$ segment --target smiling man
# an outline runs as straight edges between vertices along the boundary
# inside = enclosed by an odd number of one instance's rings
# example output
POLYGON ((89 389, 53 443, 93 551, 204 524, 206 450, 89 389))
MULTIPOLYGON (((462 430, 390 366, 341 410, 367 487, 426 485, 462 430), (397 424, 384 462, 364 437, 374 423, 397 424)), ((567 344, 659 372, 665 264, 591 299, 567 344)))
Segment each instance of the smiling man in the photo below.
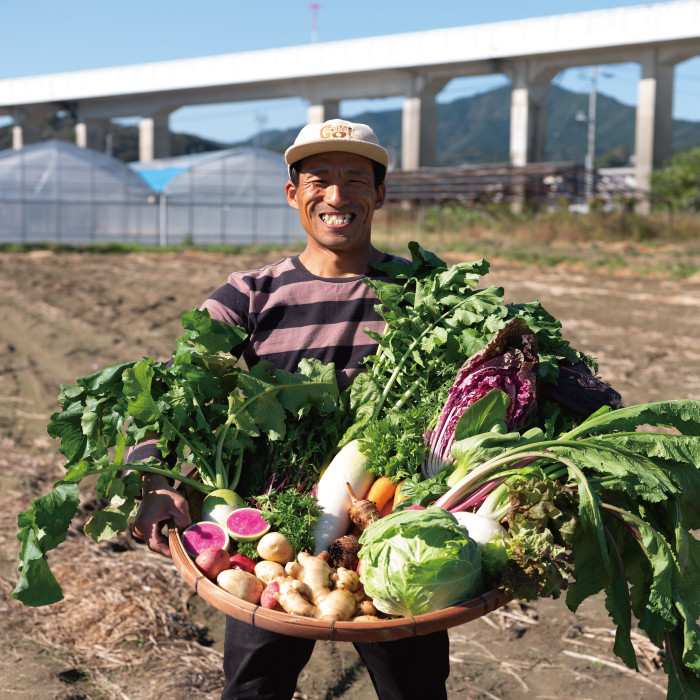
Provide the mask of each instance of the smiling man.
MULTIPOLYGON (((364 330, 382 331, 385 323, 373 308, 379 301, 365 279, 388 279, 373 264, 392 260, 392 256, 378 251, 371 243, 373 213, 383 206, 386 190, 384 180, 390 157, 369 126, 338 120, 305 126, 285 155, 290 177, 286 187, 287 202, 298 211, 308 240, 303 252, 260 269, 234 273, 203 304, 212 317, 245 328, 249 338, 236 350, 250 367, 263 358, 278 368, 294 372, 302 358, 317 358, 325 364, 334 363, 340 389, 348 387, 361 368, 361 361, 378 347, 364 330)), ((226 683, 221 700, 256 698, 283 700, 293 698, 300 673, 312 655, 315 641, 284 636, 254 627, 229 617, 226 628, 224 663, 226 683)), ((380 700, 444 699, 449 668, 447 631, 395 641, 355 644, 380 700)), ((143 499, 133 529, 155 551, 168 554, 167 540, 160 532, 165 521, 172 519, 180 529, 191 524, 186 502, 162 477, 144 477, 143 499)), ((160 454, 152 442, 134 449, 129 459, 143 459, 160 454)))
POLYGON ((365 125, 335 120, 322 124, 311 124, 302 129, 294 144, 284 154, 289 167, 290 181, 286 187, 288 203, 299 211, 302 225, 307 233, 307 248, 299 257, 308 270, 323 277, 343 277, 367 273, 368 263, 379 259, 380 255, 371 245, 371 228, 374 212, 382 207, 386 192, 384 180, 390 155, 379 144, 373 131, 365 125))

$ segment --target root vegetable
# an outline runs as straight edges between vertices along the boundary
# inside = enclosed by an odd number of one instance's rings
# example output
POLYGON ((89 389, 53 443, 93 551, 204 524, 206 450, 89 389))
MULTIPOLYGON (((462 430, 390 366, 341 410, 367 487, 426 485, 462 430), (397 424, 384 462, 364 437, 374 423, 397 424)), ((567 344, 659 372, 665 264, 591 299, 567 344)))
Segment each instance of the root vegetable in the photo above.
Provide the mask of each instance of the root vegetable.
POLYGON ((361 616, 377 616, 378 612, 371 599, 366 598, 358 602, 356 611, 356 615, 361 616))
POLYGON ((336 589, 328 591, 324 598, 316 605, 316 609, 314 615, 317 619, 326 620, 346 621, 351 619, 355 611, 358 600, 356 594, 346 589, 336 589))
POLYGON ((210 580, 216 580, 218 574, 230 568, 230 558, 227 551, 218 547, 210 547, 198 555, 194 561, 195 566, 210 580))
POLYGON ((315 617, 316 608, 307 599, 311 593, 308 587, 302 582, 289 576, 284 579, 278 581, 280 589, 279 593, 272 593, 273 596, 287 613, 308 617, 315 617))
POLYGON ((208 494, 204 499, 202 503, 201 514, 201 520, 206 521, 215 522, 225 527, 228 516, 237 508, 245 507, 245 502, 238 494, 231 490, 227 489, 216 489, 208 494))
MULTIPOLYGON (((340 569, 340 577, 331 568, 326 561, 303 552, 298 555, 298 562, 291 562, 286 566, 286 570, 290 577, 303 584, 308 591, 308 597, 312 604, 311 616, 318 619, 343 621, 351 618, 355 611, 358 599, 364 597, 364 592, 357 593, 353 592, 359 585, 359 576, 355 581, 352 577, 357 577, 355 573, 345 569, 340 569), (341 582, 339 587, 333 588, 334 579, 341 582)), ((278 598, 285 609, 287 605, 278 598)))
POLYGON ((373 476, 364 469, 368 458, 359 451, 359 441, 353 440, 343 447, 333 459, 321 477, 317 487, 317 501, 323 512, 316 522, 313 531, 316 554, 327 549, 332 541, 346 533, 350 525, 349 510, 352 504, 346 485, 349 481, 358 497, 364 497, 373 482, 373 476))
POLYGON ((280 585, 278 581, 272 580, 263 590, 260 600, 261 607, 268 609, 282 611, 284 610, 274 595, 280 593, 280 585))
POLYGON ((401 487, 403 482, 399 482, 395 491, 393 501, 393 506, 394 508, 406 497, 401 494, 401 487))
POLYGON ((331 568, 327 562, 319 557, 315 557, 307 553, 302 552, 298 556, 297 561, 288 563, 286 567, 286 571, 289 576, 302 582, 310 589, 310 598, 312 603, 316 605, 326 596, 332 585, 331 580, 331 568))
POLYGON ((362 531, 372 523, 381 518, 381 515, 375 503, 369 500, 357 498, 353 490, 352 485, 348 482, 346 485, 351 498, 351 506, 349 510, 349 516, 351 521, 362 531))
POLYGON ((288 539, 282 534, 278 532, 271 532, 264 535, 257 544, 257 551, 260 557, 265 560, 285 564, 293 560, 294 556, 294 551, 292 546, 288 539))
POLYGON ((257 563, 254 568, 254 573, 256 577, 262 581, 265 585, 269 585, 273 580, 288 577, 284 567, 280 563, 264 560, 257 563))
POLYGON ((244 555, 238 554, 234 554, 230 556, 230 568, 239 568, 250 573, 254 573, 256 563, 251 559, 244 555))
POLYGON ((373 615, 359 615, 352 618, 351 619, 352 622, 383 622, 383 619, 377 616, 373 615))
POLYGON ((393 507, 393 499, 397 487, 387 476, 381 476, 374 481, 367 494, 366 499, 375 503, 375 504, 380 513, 387 503, 391 502, 393 507))
POLYGON ((354 571, 341 567, 331 574, 331 580, 335 587, 334 588, 348 590, 352 592, 359 590, 361 584, 359 575, 354 571))
POLYGON ((358 561, 358 554, 360 547, 359 541, 357 537, 353 535, 346 535, 333 541, 329 547, 329 554, 328 561, 330 565, 335 568, 343 567, 349 569, 356 569, 358 561))
POLYGON ((258 604, 263 590, 263 583, 254 575, 241 569, 227 569, 218 575, 216 581, 218 585, 232 595, 253 604, 258 604))

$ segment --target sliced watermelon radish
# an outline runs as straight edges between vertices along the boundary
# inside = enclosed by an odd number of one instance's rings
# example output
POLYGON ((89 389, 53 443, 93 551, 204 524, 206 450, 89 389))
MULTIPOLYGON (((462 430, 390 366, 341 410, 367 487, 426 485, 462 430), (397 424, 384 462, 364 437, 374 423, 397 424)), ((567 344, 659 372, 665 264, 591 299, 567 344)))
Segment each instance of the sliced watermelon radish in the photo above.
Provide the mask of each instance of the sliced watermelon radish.
POLYGON ((229 548, 230 540, 229 535, 226 529, 217 523, 203 521, 194 524, 185 529, 182 534, 182 539, 184 547, 188 554, 193 558, 195 558, 204 551, 212 547, 217 547, 225 550, 229 548))
POLYGON ((260 510, 253 508, 240 508, 233 511, 226 520, 226 526, 230 535, 234 540, 243 542, 250 541, 254 541, 260 538, 269 531, 270 525, 263 517, 260 510))
POLYGON ((245 506, 245 501, 234 491, 227 489, 216 489, 208 494, 204 499, 202 505, 201 514, 201 520, 216 522, 225 527, 228 516, 235 510, 245 506))

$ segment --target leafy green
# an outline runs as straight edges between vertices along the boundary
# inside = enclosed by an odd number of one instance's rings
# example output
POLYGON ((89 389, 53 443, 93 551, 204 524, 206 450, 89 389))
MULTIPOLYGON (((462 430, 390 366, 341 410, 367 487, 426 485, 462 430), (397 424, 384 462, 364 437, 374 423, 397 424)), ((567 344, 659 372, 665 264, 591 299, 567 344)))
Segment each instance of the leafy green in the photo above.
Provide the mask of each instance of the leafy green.
POLYGON ((236 488, 245 464, 252 464, 243 482, 250 485, 261 479, 260 464, 268 462, 276 444, 284 442, 287 456, 295 451, 295 442, 302 444, 307 460, 295 462, 297 480, 288 485, 311 489, 344 419, 333 365, 303 359, 294 373, 274 369, 264 361, 247 371, 239 367, 230 352, 246 336, 242 330, 212 319, 207 311, 192 310, 183 316, 183 334, 177 341, 173 358, 167 362, 149 358, 109 367, 61 388, 59 400, 62 410, 51 417, 47 431, 60 441, 59 449, 65 457, 66 476, 47 495, 33 501, 29 510, 19 516, 20 579, 12 596, 30 605, 44 605, 61 598, 60 589, 47 564, 46 553, 62 542, 77 510, 77 485, 87 476, 97 476, 96 496, 106 504, 86 521, 84 532, 98 542, 126 529, 135 512, 141 488, 140 471, 168 476, 205 493, 216 488, 236 488), (137 444, 151 433, 157 434, 162 460, 129 463, 126 474, 126 448, 137 444), (323 425, 329 436, 325 441, 315 432, 317 451, 309 458, 310 421, 323 425), (194 468, 199 478, 185 475, 194 468))
POLYGON ((313 552, 315 548, 314 538, 312 533, 314 524, 322 511, 315 497, 310 493, 300 493, 292 489, 263 494, 255 498, 256 505, 261 509, 263 516, 270 524, 272 530, 284 534, 292 545, 296 554, 303 551, 313 552))
POLYGON ((464 360, 483 348, 494 335, 516 317, 522 318, 536 335, 540 350, 539 374, 543 381, 556 381, 559 361, 594 363, 592 359, 573 349, 560 333, 561 325, 537 302, 526 304, 504 304, 504 289, 493 286, 477 290, 480 277, 488 273, 489 265, 484 259, 450 266, 412 241, 409 245, 411 262, 393 262, 377 265, 395 281, 367 280, 381 302, 375 307, 387 324, 384 333, 367 332, 378 344, 378 351, 364 360, 367 371, 359 375, 350 387, 349 406, 353 421, 340 444, 362 437, 369 426, 388 415, 424 404, 437 394, 444 395, 451 385, 464 360))
POLYGON ((401 500, 394 507, 392 512, 402 510, 414 505, 426 506, 432 503, 439 497, 448 491, 449 487, 446 482, 448 473, 444 470, 433 477, 423 478, 421 474, 417 473, 403 481, 400 486, 400 492, 401 500))
POLYGON ((473 469, 434 505, 456 507, 489 484, 505 479, 513 495, 510 528, 509 560, 498 585, 517 597, 557 595, 568 573, 570 554, 575 564, 565 602, 574 612, 584 599, 603 591, 608 612, 617 626, 615 652, 632 668, 637 666, 630 636, 633 615, 653 642, 667 651, 666 670, 669 675, 669 697, 692 697, 700 682, 700 637, 697 622, 700 611, 700 545, 690 530, 698 528, 698 507, 696 494, 700 492, 700 401, 674 400, 597 412, 568 432, 504 450, 473 469), (520 473, 530 473, 534 465, 552 480, 565 477, 577 504, 575 528, 568 505, 561 506, 549 482, 529 483, 517 478, 520 473), (655 431, 654 426, 673 430, 655 431))
POLYGON ((412 406, 400 412, 388 414, 381 419, 369 424, 366 428, 360 443, 360 450, 367 456, 366 471, 378 477, 385 476, 395 483, 419 473, 426 455, 426 444, 424 436, 427 428, 427 421, 433 413, 422 406, 412 406))
POLYGON ((11 596, 28 606, 37 606, 55 602, 63 598, 61 588, 50 569, 45 554, 65 540, 70 524, 79 509, 78 485, 58 481, 51 492, 32 501, 31 508, 18 516, 19 533, 18 538, 22 544, 20 553, 19 580, 11 596))

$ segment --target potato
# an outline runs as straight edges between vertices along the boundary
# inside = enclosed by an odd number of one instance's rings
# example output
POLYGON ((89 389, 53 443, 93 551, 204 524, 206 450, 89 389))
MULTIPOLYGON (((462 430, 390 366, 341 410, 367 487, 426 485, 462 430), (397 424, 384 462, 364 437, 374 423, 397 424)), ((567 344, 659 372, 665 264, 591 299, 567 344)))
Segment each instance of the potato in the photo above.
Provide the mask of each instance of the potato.
POLYGON ((271 532, 264 535, 259 541, 257 547, 257 551, 260 557, 265 560, 276 562, 283 565, 294 559, 294 551, 292 546, 288 539, 282 534, 278 532, 271 532))
POLYGON ((274 578, 283 577, 287 575, 283 566, 276 562, 262 560, 255 565, 254 572, 255 576, 261 580, 265 585, 269 585, 274 578))
POLYGON ((233 568, 221 572, 216 579, 218 585, 232 595, 253 604, 258 604, 263 590, 263 583, 254 575, 241 569, 233 568))

